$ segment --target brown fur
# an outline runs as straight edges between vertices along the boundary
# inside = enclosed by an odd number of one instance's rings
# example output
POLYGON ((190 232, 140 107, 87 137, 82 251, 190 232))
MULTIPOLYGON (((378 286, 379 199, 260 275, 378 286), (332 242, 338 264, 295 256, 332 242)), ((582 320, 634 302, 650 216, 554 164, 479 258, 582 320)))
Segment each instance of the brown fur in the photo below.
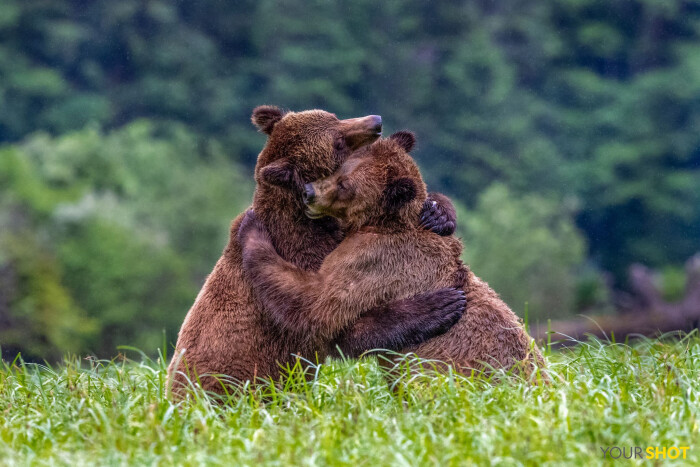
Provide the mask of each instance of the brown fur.
MULTIPOLYGON (((253 112, 253 123, 270 138, 259 156, 255 171, 257 186, 252 205, 259 219, 269 232, 271 247, 286 260, 301 270, 317 271, 325 257, 340 243, 343 235, 336 222, 330 218, 314 220, 306 216, 300 194, 304 182, 330 176, 352 151, 375 140, 381 129, 381 119, 374 116, 357 119, 339 120, 332 114, 318 110, 286 114, 275 107, 261 106, 253 112)), ((319 341, 327 343, 328 336, 297 333, 284 322, 279 322, 263 312, 243 271, 238 232, 244 215, 240 215, 231 225, 229 242, 186 317, 179 334, 174 356, 168 369, 171 384, 178 392, 188 378, 198 377, 204 390, 220 392, 224 389, 219 381, 208 375, 225 375, 239 381, 279 376, 281 365, 292 362, 296 354, 311 360, 324 357, 328 347, 319 347, 319 341)), ((370 311, 338 342, 353 352, 366 350, 379 342, 399 347, 413 341, 420 342, 444 331, 456 321, 453 302, 461 300, 462 291, 439 290, 417 297, 415 301, 403 300, 370 311), (385 330, 386 335, 377 332, 377 315, 387 313, 394 314, 393 329, 385 330), (407 316, 405 321, 396 318, 407 316)))
POLYGON ((313 215, 324 214, 336 217, 348 235, 342 243, 328 255, 317 272, 302 271, 276 254, 263 227, 248 228, 244 245, 244 266, 265 308, 282 307, 297 319, 325 314, 348 327, 365 310, 436 288, 462 286, 467 296, 467 309, 460 321, 446 333, 422 344, 402 350, 415 352, 419 356, 452 364, 462 371, 472 369, 509 368, 520 361, 543 365, 542 357, 517 317, 492 289, 463 265, 460 259, 462 243, 454 237, 441 237, 420 228, 416 220, 427 198, 426 189, 416 165, 406 151, 412 146, 403 132, 387 140, 382 140, 353 154, 334 175, 312 184, 313 199, 308 200, 308 210, 313 215))

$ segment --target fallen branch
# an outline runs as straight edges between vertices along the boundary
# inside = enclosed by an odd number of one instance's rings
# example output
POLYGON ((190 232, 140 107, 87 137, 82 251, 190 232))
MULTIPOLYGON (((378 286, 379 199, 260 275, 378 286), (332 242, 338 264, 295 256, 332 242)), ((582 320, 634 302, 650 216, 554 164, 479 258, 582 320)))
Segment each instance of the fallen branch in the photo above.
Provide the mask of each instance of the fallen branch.
POLYGON ((653 336, 674 331, 683 331, 688 332, 699 327, 700 321, 700 252, 686 262, 687 279, 684 297, 681 301, 672 303, 664 301, 654 282, 652 271, 641 265, 633 265, 630 269, 630 280, 635 299, 627 302, 637 305, 628 305, 622 313, 615 315, 603 315, 586 317, 565 321, 552 321, 550 326, 543 324, 533 327, 532 334, 536 339, 547 339, 548 329, 552 331, 552 341, 570 338, 581 340, 588 334, 605 339, 614 335, 617 342, 631 335, 653 336))

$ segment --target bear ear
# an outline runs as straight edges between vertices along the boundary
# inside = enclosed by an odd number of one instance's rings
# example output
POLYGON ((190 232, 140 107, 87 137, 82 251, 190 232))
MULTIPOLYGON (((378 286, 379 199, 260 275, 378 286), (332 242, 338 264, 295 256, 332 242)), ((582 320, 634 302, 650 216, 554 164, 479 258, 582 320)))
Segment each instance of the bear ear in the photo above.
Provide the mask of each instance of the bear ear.
POLYGON ((393 140, 399 144, 406 152, 410 152, 413 148, 416 142, 416 138, 413 132, 406 131, 398 131, 390 136, 389 139, 393 140))
POLYGON ((301 180, 294 166, 290 162, 285 159, 281 159, 270 164, 264 167, 260 170, 260 182, 271 185, 280 186, 289 189, 297 189, 301 191, 302 185, 301 180))
POLYGON ((395 178, 389 182, 383 193, 383 203, 385 210, 389 213, 395 213, 403 206, 413 200, 417 194, 417 190, 415 182, 412 179, 405 177, 395 178))
POLYGON ((279 108, 275 106, 264 105, 256 107, 253 111, 251 119, 252 123, 258 128, 258 130, 268 135, 271 134, 275 124, 281 120, 285 113, 279 108))

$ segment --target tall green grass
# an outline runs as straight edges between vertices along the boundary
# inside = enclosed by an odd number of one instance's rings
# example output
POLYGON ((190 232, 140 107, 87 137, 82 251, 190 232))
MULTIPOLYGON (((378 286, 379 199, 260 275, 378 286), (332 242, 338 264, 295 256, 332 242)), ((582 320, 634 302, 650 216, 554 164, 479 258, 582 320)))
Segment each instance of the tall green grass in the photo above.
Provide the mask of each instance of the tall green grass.
POLYGON ((676 465, 700 463, 698 421, 700 390, 700 339, 694 334, 679 340, 642 340, 630 345, 589 341, 574 348, 547 353, 551 385, 531 385, 514 377, 485 379, 452 374, 406 373, 393 385, 373 359, 333 361, 310 370, 316 375, 308 381, 297 366, 283 383, 243 388, 221 404, 194 390, 189 399, 174 403, 167 397, 166 362, 139 357, 134 361, 121 358, 110 362, 71 358, 56 366, 4 362, 0 371, 0 463, 7 465, 203 465, 445 465, 481 464, 486 465, 592 465, 611 463, 643 464, 651 460, 604 460, 601 447, 660 446, 689 446, 686 459, 673 461, 676 465))

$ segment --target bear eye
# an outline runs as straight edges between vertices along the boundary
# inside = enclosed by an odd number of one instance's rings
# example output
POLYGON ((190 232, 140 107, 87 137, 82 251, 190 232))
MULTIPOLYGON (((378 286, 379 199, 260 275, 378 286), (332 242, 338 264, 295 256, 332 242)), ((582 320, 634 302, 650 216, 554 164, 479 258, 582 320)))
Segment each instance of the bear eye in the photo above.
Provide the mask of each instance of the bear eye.
POLYGON ((334 149, 337 151, 341 151, 346 148, 346 143, 344 138, 338 138, 334 143, 334 149))
POLYGON ((337 199, 341 201, 348 201, 354 197, 355 191, 353 187, 346 178, 338 180, 337 184, 336 195, 337 199))

